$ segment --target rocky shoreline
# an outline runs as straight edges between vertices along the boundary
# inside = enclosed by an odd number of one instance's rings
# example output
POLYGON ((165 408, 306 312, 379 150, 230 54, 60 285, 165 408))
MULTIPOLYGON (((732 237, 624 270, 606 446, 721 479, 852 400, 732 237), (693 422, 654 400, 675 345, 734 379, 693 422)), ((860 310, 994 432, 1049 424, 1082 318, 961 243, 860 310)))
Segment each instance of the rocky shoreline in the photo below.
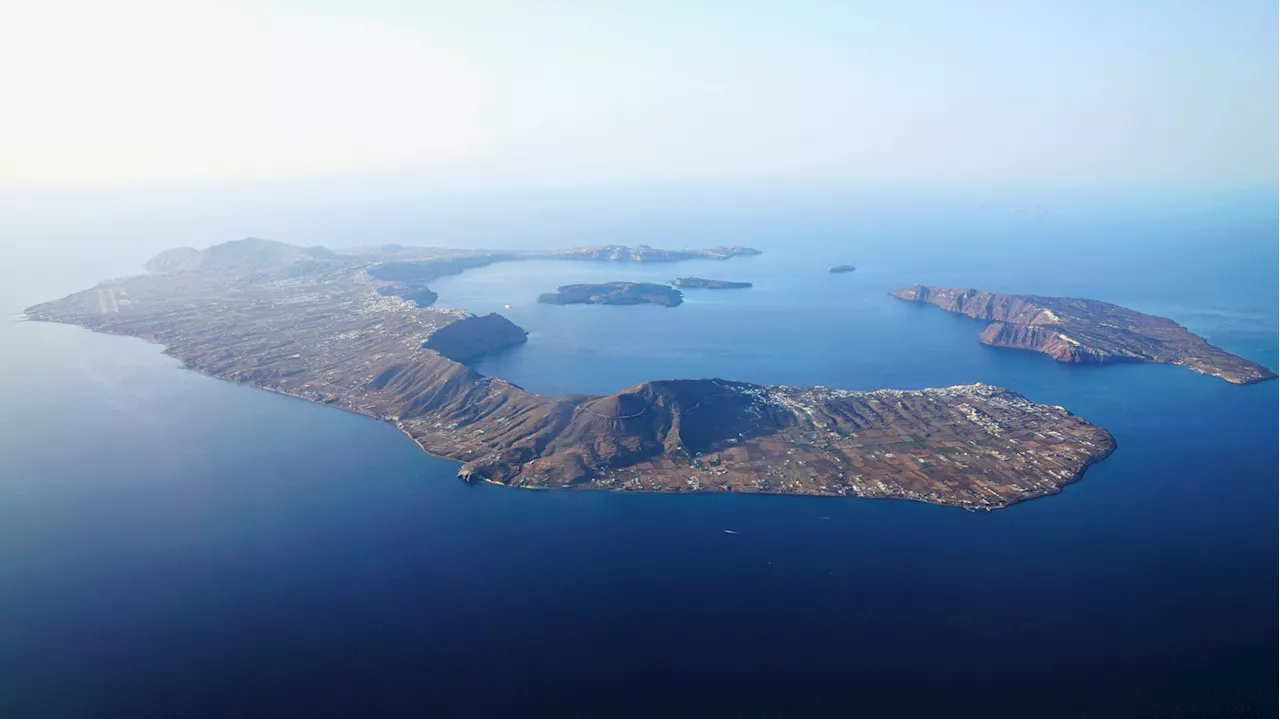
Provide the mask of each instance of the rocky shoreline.
MULTIPOLYGON (((1115 448, 1110 434, 1061 408, 1033 403, 1018 394, 984 384, 925 390, 857 392, 821 387, 766 386, 718 379, 650 381, 604 396, 544 397, 476 371, 465 362, 526 340, 525 332, 503 317, 424 307, 380 292, 373 259, 358 256, 308 257, 271 266, 165 271, 111 282, 26 310, 30 319, 68 323, 160 343, 188 369, 389 421, 430 454, 462 462, 461 476, 517 487, 677 492, 741 492, 905 499, 976 509, 993 509, 1058 491, 1115 448)), ((173 256, 185 264, 197 261, 184 252, 173 256)))
POLYGON ((906 301, 933 305, 953 313, 991 322, 979 336, 979 341, 988 345, 1041 352, 1063 363, 1147 362, 1179 365, 1237 384, 1248 384, 1275 378, 1276 374, 1266 367, 1224 351, 1171 320, 1108 303, 1082 299, 996 293, 972 289, 943 288, 915 285, 889 294, 906 301))

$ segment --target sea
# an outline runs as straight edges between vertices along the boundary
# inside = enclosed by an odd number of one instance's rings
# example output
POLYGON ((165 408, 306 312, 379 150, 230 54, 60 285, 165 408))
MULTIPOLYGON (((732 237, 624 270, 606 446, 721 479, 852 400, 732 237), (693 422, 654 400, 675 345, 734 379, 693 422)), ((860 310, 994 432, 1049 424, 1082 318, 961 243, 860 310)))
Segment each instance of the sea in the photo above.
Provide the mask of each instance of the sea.
POLYGON ((1101 299, 1174 319, 1226 350, 1277 368, 1276 190, 1036 196, 1048 214, 1009 212, 1022 204, 905 200, 853 209, 830 198, 762 211, 760 201, 720 202, 701 212, 618 211, 593 202, 593 221, 560 219, 567 205, 527 205, 487 231, 462 211, 340 207, 318 217, 291 203, 179 205, 139 202, 128 219, 79 213, 31 203, 7 233, 0 368, 0 717, 653 716, 1274 716, 1277 711, 1277 381, 1242 387, 1170 365, 1075 366, 977 343, 982 323, 890 297, 886 292, 914 283, 1101 299), (387 423, 188 372, 153 343, 21 319, 21 308, 136 270, 153 250, 254 234, 302 244, 548 247, 616 241, 674 248, 746 243, 760 256, 639 265, 533 261, 498 264, 434 281, 440 305, 502 313, 530 332, 528 343, 479 361, 478 370, 546 394, 606 393, 649 379, 706 377, 857 389, 937 387, 985 381, 1070 410, 1113 432, 1118 450, 1060 493, 987 514, 902 501, 750 495, 694 495, 521 490, 457 480, 457 463, 428 456, 387 423), (750 290, 686 291, 683 306, 540 306, 535 297, 562 284, 619 280, 665 282, 681 275, 753 282, 750 290), (855 273, 828 274, 831 264, 855 264, 855 273))

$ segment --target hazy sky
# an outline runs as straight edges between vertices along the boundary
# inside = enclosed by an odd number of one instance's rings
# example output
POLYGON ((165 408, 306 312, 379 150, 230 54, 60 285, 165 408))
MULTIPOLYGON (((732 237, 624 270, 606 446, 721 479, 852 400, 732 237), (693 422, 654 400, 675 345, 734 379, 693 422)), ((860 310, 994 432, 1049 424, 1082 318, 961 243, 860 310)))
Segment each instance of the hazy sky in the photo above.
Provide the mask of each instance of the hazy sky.
POLYGON ((0 1, 0 186, 115 185, 291 179, 405 170, 449 178, 600 182, 792 179, 912 182, 1092 182, 1221 186, 1275 181, 1277 165, 1277 2, 1075 1, 957 2, 658 1, 382 0, 276 3, 121 0, 0 1))

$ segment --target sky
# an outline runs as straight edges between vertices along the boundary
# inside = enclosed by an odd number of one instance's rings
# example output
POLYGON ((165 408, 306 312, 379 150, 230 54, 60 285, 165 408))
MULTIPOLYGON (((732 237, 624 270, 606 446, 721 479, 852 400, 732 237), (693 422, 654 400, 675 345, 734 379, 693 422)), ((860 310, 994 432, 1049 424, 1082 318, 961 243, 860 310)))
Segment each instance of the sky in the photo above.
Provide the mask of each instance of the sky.
POLYGON ((892 183, 1037 182, 1224 187, 1275 183, 1277 172, 1277 7, 1275 2, 1138 0, 1040 2, 812 1, 501 1, 320 0, 266 3, 171 0, 0 0, 0 189, 238 183, 405 173, 457 181, 602 183, 771 181, 892 183))

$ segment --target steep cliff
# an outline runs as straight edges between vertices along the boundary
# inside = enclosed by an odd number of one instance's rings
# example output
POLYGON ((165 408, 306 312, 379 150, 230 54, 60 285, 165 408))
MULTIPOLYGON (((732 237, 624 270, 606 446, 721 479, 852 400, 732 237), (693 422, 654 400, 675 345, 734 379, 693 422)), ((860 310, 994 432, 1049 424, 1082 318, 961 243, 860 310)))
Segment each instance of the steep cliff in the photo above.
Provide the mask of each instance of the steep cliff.
POLYGON ((969 289, 943 288, 914 285, 889 294, 904 300, 935 305, 947 311, 993 322, 978 336, 981 342, 995 346, 1042 352, 1061 362, 1079 363, 1108 362, 1146 362, 1176 364, 1238 384, 1246 384, 1273 378, 1277 375, 1265 367, 1217 348, 1172 320, 1142 313, 1113 304, 1085 299, 1006 294, 969 289))
POLYGON ((483 316, 470 315, 432 332, 423 343, 423 347, 437 351, 442 355, 458 362, 465 362, 506 347, 527 342, 527 332, 496 312, 483 316))

